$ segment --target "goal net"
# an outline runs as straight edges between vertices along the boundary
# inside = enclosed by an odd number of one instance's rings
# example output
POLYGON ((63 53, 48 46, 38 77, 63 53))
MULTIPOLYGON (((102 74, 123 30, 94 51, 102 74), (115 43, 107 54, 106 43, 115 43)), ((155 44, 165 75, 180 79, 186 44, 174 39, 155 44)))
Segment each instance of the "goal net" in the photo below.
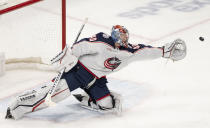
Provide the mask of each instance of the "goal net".
POLYGON ((64 46, 66 41, 65 38, 65 31, 66 27, 65 22, 65 6, 66 0, 0 0, 0 36, 1 34, 0 43, 0 52, 4 53, 1 58, 6 58, 6 60, 0 59, 0 68, 3 67, 7 70, 17 69, 24 68, 37 68, 43 70, 53 70, 49 67, 47 62, 52 58, 59 52, 61 51, 64 46), (1 66, 4 61, 5 66, 1 66))

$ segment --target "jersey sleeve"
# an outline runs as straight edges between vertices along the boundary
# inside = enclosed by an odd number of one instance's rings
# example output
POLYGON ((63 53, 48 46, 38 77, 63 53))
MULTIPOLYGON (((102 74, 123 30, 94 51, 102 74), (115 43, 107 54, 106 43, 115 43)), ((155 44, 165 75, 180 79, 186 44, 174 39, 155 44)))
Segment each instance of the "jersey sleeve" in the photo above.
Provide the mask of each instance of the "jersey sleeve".
POLYGON ((97 53, 97 49, 101 49, 100 48, 93 44, 99 43, 97 42, 102 42, 106 44, 110 44, 109 45, 114 47, 114 43, 111 37, 108 35, 102 32, 101 32, 99 33, 98 33, 89 38, 84 38, 77 42, 72 46, 72 51, 73 55, 77 56, 78 57, 89 54, 95 54, 97 53))
POLYGON ((114 46, 114 42, 115 43, 113 39, 112 39, 110 35, 106 34, 107 33, 99 32, 101 33, 97 33, 95 36, 95 40, 92 41, 95 42, 104 42, 112 46, 114 46))
POLYGON ((132 48, 133 52, 133 56, 132 59, 137 60, 150 60, 162 57, 163 55, 163 51, 162 47, 154 47, 149 45, 139 44, 137 45, 133 45, 132 48))
POLYGON ((79 58, 80 57, 84 55, 90 54, 88 55, 92 54, 96 54, 97 53, 97 49, 95 48, 94 47, 93 43, 86 41, 82 41, 78 43, 76 43, 74 44, 71 49, 72 49, 72 54, 79 58))

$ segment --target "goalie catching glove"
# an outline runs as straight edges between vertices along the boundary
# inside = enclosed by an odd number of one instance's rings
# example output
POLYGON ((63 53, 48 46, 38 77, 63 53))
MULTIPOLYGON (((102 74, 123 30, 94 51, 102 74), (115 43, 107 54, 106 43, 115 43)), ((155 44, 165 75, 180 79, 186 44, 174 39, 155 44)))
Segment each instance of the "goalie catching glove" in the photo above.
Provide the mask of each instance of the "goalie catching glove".
POLYGON ((184 41, 180 39, 177 39, 171 43, 168 43, 163 46, 163 57, 166 58, 170 59, 174 61, 176 61, 184 59, 186 55, 187 50, 186 45, 184 41))

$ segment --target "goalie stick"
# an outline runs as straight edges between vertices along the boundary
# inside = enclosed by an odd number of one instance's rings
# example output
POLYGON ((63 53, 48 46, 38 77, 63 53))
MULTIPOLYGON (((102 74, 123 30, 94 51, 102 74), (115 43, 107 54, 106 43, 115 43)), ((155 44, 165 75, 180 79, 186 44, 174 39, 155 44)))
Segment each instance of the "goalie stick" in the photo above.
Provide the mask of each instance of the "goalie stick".
MULTIPOLYGON (((51 64, 53 64, 61 60, 59 59, 62 59, 64 55, 65 57, 66 52, 68 48, 67 44, 66 47, 59 53, 53 58, 49 61, 51 61, 51 64)), ((84 22, 80 29, 74 42, 75 43, 76 43, 85 25, 88 20, 88 19, 87 17, 84 21, 84 22)))
MULTIPOLYGON (((53 84, 48 93, 45 99, 45 104, 47 104, 49 106, 54 106, 57 104, 53 102, 52 102, 51 98, 53 93, 54 93, 55 90, 57 86, 60 81, 61 77, 63 74, 66 68, 65 68, 61 70, 55 78, 53 84)), ((62 53, 66 53, 67 49, 67 46, 66 49, 62 50, 62 52, 60 53, 51 60, 51 62, 52 64, 58 61, 66 55, 62 53)), ((84 27, 88 20, 88 19, 87 17, 84 21, 84 22, 81 27, 74 42, 75 43, 76 43, 84 27)))

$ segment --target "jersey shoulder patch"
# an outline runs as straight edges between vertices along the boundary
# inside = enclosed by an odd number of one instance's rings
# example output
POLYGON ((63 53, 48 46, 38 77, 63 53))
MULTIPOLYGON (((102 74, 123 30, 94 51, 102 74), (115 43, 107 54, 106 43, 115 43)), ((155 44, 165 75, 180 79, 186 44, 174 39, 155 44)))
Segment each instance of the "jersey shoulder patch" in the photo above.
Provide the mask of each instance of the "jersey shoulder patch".
POLYGON ((98 33, 95 35, 98 41, 109 42, 109 41, 113 41, 111 37, 110 35, 109 37, 109 35, 102 32, 98 33))
POLYGON ((92 42, 100 42, 111 45, 113 47, 115 47, 114 43, 115 45, 114 41, 111 36, 102 32, 101 32, 99 33, 98 33, 90 38, 89 41, 92 42))
POLYGON ((102 33, 103 38, 107 39, 111 38, 110 37, 108 34, 104 33, 102 33))
POLYGON ((113 47, 114 49, 115 47, 115 43, 111 36, 102 32, 100 32, 96 34, 91 37, 87 38, 84 38, 79 41, 73 44, 77 44, 80 43, 84 41, 87 41, 91 43, 91 42, 94 43, 101 43, 108 44, 108 45, 113 47))

